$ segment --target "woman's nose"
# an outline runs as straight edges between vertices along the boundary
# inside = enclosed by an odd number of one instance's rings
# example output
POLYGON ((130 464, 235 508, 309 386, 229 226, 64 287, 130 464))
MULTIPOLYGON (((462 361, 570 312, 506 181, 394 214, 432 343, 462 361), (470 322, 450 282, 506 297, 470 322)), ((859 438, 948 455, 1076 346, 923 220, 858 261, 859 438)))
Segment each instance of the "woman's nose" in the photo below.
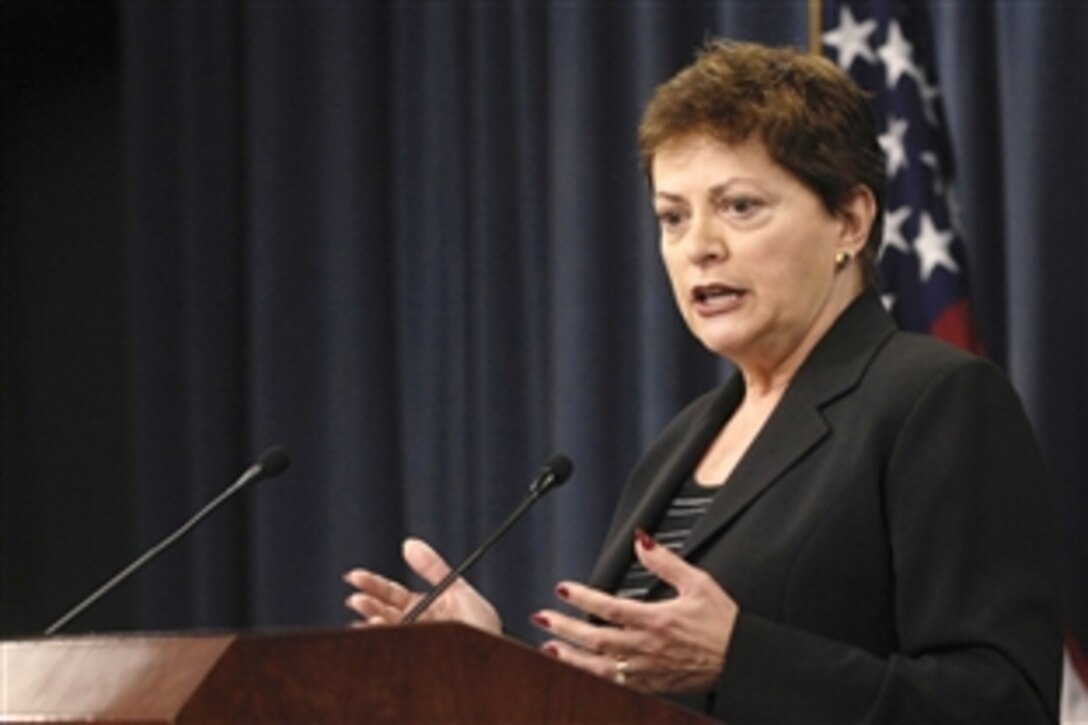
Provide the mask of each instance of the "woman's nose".
POLYGON ((688 256, 690 261, 695 264, 701 266, 718 262, 728 257, 728 246, 722 229, 710 215, 699 215, 693 219, 692 227, 688 236, 688 256))

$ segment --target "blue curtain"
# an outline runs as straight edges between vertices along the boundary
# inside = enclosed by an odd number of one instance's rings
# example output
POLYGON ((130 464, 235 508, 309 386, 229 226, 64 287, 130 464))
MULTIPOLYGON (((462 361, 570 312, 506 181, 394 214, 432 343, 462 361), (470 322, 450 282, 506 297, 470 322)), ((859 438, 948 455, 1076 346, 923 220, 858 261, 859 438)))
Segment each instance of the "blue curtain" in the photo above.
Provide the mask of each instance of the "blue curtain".
POLYGON ((405 577, 398 544, 408 532, 430 539, 453 560, 464 556, 520 501, 537 469, 556 450, 576 461, 575 479, 508 536, 471 576, 499 604, 512 630, 524 632, 527 614, 547 601, 558 577, 587 575, 623 477, 644 444, 682 403, 715 382, 723 368, 689 339, 674 311, 656 255, 653 226, 634 142, 638 114, 655 85, 688 60, 705 38, 724 31, 778 43, 804 43, 805 4, 760 6, 486 3, 363 4, 291 3, 124 5, 124 27, 135 357, 136 466, 141 536, 148 542, 212 493, 262 447, 281 441, 296 462, 282 479, 252 493, 140 581, 140 627, 342 624, 347 618, 340 572, 360 564, 405 577))
MULTIPOLYGON (((558 577, 586 577, 623 478, 641 449, 680 406, 729 371, 690 339, 675 311, 657 256, 654 225, 635 149, 635 126, 648 95, 712 35, 807 46, 807 1, 635 3, 121 2, 124 260, 130 407, 127 419, 130 482, 96 482, 103 495, 130 498, 133 553, 159 539, 228 483, 265 447, 279 442, 295 460, 284 476, 250 491, 136 579, 130 628, 337 626, 349 620, 340 573, 357 564, 405 578, 398 542, 409 533, 429 539, 453 561, 464 556, 520 501, 542 462, 559 450, 577 466, 572 482, 544 501, 470 575, 498 604, 512 630, 530 637, 526 617, 547 602, 558 577)), ((1071 621, 1088 633, 1088 328, 1085 302, 1088 93, 1088 10, 1083 4, 1022 2, 932 4, 945 108, 951 122, 976 311, 988 354, 1006 369, 1026 401, 1052 467, 1071 621)))

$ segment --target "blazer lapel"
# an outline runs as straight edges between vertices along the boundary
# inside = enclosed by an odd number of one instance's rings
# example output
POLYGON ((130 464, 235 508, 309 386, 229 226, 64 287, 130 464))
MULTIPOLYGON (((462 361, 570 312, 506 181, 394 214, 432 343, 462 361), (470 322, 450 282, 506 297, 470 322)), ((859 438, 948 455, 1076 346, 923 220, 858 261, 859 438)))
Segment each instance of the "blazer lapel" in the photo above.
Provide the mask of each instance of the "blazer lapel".
POLYGON ((686 557, 730 524, 765 491, 822 442, 831 432, 821 412, 823 406, 856 387, 873 356, 895 330, 894 324, 885 312, 876 293, 869 291, 853 302, 806 360, 775 410, 705 514, 694 527, 681 552, 686 557))
POLYGON ((611 527, 589 581, 592 586, 607 590, 614 588, 630 566, 635 528, 648 530, 654 527, 671 501, 683 477, 690 475, 710 444, 741 399, 744 388, 739 376, 734 376, 712 394, 710 401, 679 433, 679 441, 668 437, 655 445, 636 469, 618 504, 616 520, 611 527))
POLYGON ((728 525, 768 488, 828 434, 828 427, 815 408, 787 393, 713 501, 709 509, 699 520, 689 535, 680 554, 686 556, 728 525))
MULTIPOLYGON (((689 536, 680 554, 687 557, 733 522, 777 480, 813 450, 831 433, 820 408, 855 387, 876 351, 896 329, 875 292, 869 290, 852 303, 804 363, 780 403, 709 508, 689 536)), ((591 585, 606 591, 613 590, 631 563, 633 530, 653 528, 671 500, 681 479, 691 474, 712 441, 741 400, 744 388, 740 374, 736 374, 712 395, 708 404, 677 431, 664 433, 638 465, 617 506, 617 513, 589 581, 591 585)))

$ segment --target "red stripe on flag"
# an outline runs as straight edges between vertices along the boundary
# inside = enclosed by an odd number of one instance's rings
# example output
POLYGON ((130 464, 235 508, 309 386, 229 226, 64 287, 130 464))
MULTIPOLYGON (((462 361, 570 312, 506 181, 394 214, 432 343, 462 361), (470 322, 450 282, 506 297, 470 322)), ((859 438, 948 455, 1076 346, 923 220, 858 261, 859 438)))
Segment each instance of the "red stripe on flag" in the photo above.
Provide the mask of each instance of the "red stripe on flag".
POLYGON ((977 355, 984 355, 984 349, 974 333, 969 301, 964 299, 952 304, 943 311, 934 322, 931 332, 935 336, 977 355))

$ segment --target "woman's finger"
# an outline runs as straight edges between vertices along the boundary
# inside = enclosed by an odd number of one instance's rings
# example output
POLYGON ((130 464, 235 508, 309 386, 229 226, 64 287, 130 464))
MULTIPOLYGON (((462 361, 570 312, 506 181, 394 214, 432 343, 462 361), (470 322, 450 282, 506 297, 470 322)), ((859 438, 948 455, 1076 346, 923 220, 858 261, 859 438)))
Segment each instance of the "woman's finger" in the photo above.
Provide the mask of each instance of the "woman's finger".
POLYGON ((563 581, 556 588, 556 592, 562 601, 580 610, 601 620, 617 626, 639 626, 651 614, 652 605, 640 601, 618 597, 575 582, 563 581))
POLYGON ((409 590, 399 583, 373 572, 362 569, 356 569, 347 573, 344 578, 347 583, 362 592, 374 598, 387 603, 391 606, 403 609, 411 602, 413 595, 409 590))
POLYGON ((705 572, 684 559, 680 555, 664 546, 658 545, 656 541, 642 530, 638 530, 635 534, 634 550, 639 562, 651 573, 674 588, 680 595, 700 589, 708 583, 709 577, 705 572))
POLYGON ((613 657, 588 652, 560 640, 551 640, 541 645, 541 651, 566 663, 619 685, 646 692, 654 691, 652 677, 648 679, 649 672, 644 672, 645 663, 641 658, 613 657))
POLYGON ((355 593, 347 598, 345 604, 351 609, 370 621, 379 620, 390 622, 399 622, 403 614, 403 610, 388 604, 362 593, 355 593))
POLYGON ((579 618, 569 616, 554 610, 542 610, 531 616, 531 621, 538 627, 557 638, 570 642, 585 651, 610 657, 628 656, 639 650, 645 637, 643 633, 616 627, 596 625, 579 618))
POLYGON ((417 574, 430 584, 434 585, 441 581, 452 569, 441 555, 423 540, 413 537, 409 537, 402 543, 402 557, 417 574))
POLYGON ((616 679, 616 663, 621 660, 591 652, 559 639, 552 639, 541 645, 541 650, 559 660, 583 670, 607 679, 616 679))

